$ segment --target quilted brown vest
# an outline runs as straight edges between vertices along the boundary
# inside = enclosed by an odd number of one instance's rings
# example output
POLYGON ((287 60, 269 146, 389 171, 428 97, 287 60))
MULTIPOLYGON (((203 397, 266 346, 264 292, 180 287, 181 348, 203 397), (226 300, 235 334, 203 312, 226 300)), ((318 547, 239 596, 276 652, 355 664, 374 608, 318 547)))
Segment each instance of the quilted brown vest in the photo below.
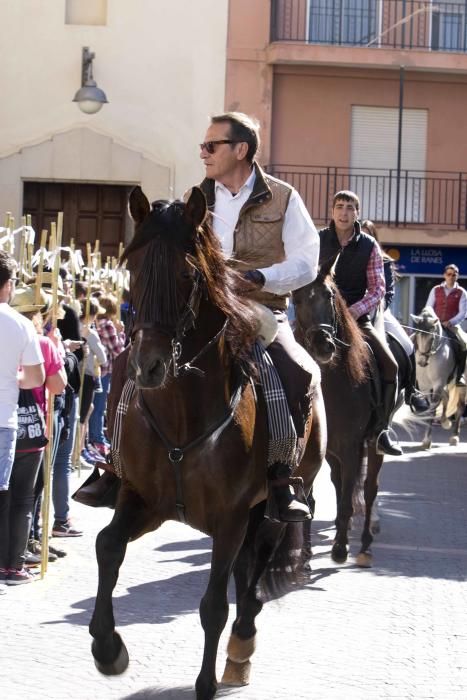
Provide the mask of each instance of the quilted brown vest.
MULTIPOLYGON (((285 214, 292 190, 291 186, 267 174, 255 163, 256 177, 252 193, 242 208, 234 231, 233 264, 240 271, 267 267, 281 262, 286 258, 282 238, 282 232, 285 214)), ((255 300, 270 308, 275 309, 286 310, 289 294, 277 295, 259 289, 250 296, 255 300)), ((214 204, 214 181, 210 179, 205 179, 200 186, 207 198, 209 207, 213 210, 214 204)))

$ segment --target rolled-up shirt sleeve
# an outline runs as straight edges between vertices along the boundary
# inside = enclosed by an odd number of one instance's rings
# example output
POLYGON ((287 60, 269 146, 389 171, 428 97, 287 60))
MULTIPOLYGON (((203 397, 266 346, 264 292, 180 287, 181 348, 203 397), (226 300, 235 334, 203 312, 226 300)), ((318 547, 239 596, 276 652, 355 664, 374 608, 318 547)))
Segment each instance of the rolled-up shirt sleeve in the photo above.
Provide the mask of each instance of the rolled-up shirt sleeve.
POLYGON ((359 319, 362 315, 370 313, 375 309, 385 294, 385 289, 384 266, 383 259, 379 245, 374 245, 368 263, 366 276, 367 278, 367 288, 363 298, 349 307, 349 311, 355 319, 359 319))
POLYGON ((269 267, 260 269, 265 278, 264 290, 268 292, 281 295, 311 283, 317 276, 319 253, 319 237, 316 229, 303 201, 297 191, 293 190, 285 213, 282 236, 285 254, 285 260, 269 267))

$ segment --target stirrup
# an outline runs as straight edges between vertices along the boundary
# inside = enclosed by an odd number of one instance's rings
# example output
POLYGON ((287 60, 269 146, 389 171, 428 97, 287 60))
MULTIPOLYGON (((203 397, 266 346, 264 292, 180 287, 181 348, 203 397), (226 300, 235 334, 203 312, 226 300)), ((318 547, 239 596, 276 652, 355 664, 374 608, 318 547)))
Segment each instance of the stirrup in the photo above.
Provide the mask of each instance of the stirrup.
POLYGON ((275 479, 268 479, 268 495, 265 512, 265 517, 275 522, 303 522, 312 518, 306 497, 302 477, 286 477, 275 479))

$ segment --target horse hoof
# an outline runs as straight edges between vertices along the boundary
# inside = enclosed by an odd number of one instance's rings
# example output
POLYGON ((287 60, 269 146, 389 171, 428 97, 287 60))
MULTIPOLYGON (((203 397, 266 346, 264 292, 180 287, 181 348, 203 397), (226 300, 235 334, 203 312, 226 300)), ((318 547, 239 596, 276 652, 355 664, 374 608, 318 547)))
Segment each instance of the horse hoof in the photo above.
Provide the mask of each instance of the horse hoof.
POLYGON ((127 668, 129 664, 129 657, 127 649, 120 636, 115 632, 116 641, 120 646, 118 653, 114 661, 107 663, 99 661, 95 654, 96 646, 95 640, 92 645, 92 651, 94 658, 94 662, 96 667, 99 672, 106 676, 122 674, 127 668))
POLYGON ((347 561, 348 554, 348 550, 346 545, 337 545, 335 544, 332 548, 331 552, 331 556, 334 562, 341 564, 347 561))
POLYGON ((356 559, 356 562, 357 566, 364 568, 371 568, 372 564, 372 557, 371 553, 367 552, 361 552, 357 555, 356 559))
POLYGON ((251 665, 250 661, 247 661, 240 663, 235 662, 229 658, 227 658, 225 669, 221 680, 222 684, 229 686, 244 686, 249 684, 251 665))
POLYGON ((450 441, 449 439, 449 444, 452 446, 457 446, 459 443, 459 437, 457 436, 451 436, 450 441))
POLYGON ((450 430, 451 426, 451 421, 448 419, 446 419, 441 422, 441 425, 444 430, 450 430))
POLYGON ((431 447, 431 441, 423 441, 421 448, 424 450, 429 450, 431 447))
POLYGON ((233 632, 230 636, 227 647, 228 660, 230 660, 236 664, 242 664, 248 661, 255 651, 256 645, 256 636, 243 640, 234 633, 233 632))

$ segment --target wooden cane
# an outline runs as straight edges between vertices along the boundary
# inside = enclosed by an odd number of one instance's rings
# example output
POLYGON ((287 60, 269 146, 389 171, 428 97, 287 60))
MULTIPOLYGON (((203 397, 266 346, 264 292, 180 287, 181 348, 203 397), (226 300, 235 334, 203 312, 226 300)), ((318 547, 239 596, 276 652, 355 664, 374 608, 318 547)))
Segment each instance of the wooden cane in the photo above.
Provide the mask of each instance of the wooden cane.
MULTIPOLYGON (((42 509, 41 557, 41 579, 44 578, 48 566, 49 544, 50 497, 51 493, 52 460, 54 436, 53 431, 54 409, 54 394, 47 392, 48 403, 47 424, 47 436, 49 441, 45 451, 43 471, 44 483, 42 509)), ((60 255, 59 251, 61 243, 57 236, 57 232, 55 222, 52 222, 51 229, 51 240, 56 246, 55 251, 56 253, 54 261, 52 280, 52 294, 51 323, 52 333, 54 333, 57 327, 58 295, 58 279, 60 263, 60 255)))

